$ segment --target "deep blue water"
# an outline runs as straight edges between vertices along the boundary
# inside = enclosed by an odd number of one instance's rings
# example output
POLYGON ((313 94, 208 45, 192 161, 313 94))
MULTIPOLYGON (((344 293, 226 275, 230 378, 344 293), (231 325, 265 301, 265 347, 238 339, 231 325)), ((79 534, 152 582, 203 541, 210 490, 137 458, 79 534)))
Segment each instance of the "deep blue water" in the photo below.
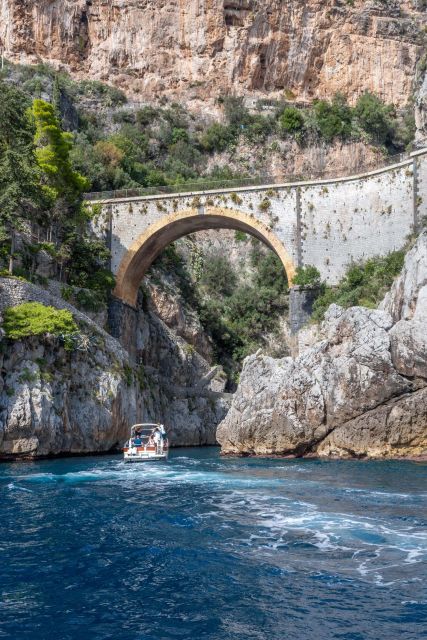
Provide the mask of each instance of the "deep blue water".
POLYGON ((216 448, 173 451, 169 462, 125 466, 119 457, 73 459, 0 465, 0 638, 19 640, 161 640, 166 639, 259 640, 373 640, 418 639, 427 637, 427 465, 404 462, 337 462, 242 459, 221 459, 216 448))

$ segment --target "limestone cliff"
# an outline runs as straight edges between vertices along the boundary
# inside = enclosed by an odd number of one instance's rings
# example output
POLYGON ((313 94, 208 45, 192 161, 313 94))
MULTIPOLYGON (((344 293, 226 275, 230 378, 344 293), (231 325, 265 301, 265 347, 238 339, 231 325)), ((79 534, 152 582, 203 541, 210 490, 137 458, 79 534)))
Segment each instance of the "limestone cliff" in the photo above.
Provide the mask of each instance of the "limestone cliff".
POLYGON ((1 278, 0 283, 0 310, 30 300, 71 310, 84 336, 89 336, 85 348, 65 349, 62 341, 52 336, 31 337, 18 341, 7 340, 2 334, 0 341, 0 459, 27 458, 59 454, 106 452, 121 446, 127 437, 130 425, 137 421, 164 421, 173 445, 191 445, 214 444, 216 427, 227 412, 229 401, 227 395, 222 393, 224 383, 214 370, 186 342, 169 331, 162 321, 149 312, 139 312, 135 337, 140 355, 137 364, 121 345, 87 316, 56 296, 37 286, 17 280, 1 278))
POLYGON ((424 232, 406 258, 403 272, 378 310, 355 307, 345 310, 332 304, 321 328, 321 339, 295 359, 287 358, 276 360, 255 354, 245 361, 240 383, 229 413, 218 429, 217 436, 224 453, 251 454, 311 455, 349 457, 380 457, 423 456, 427 454, 427 361, 426 357, 427 269, 427 232, 424 232))
POLYGON ((306 100, 316 97, 328 97, 336 91, 343 91, 351 100, 368 88, 390 102, 403 106, 412 92, 417 60, 422 50, 423 30, 426 20, 424 3, 416 0, 353 0, 290 0, 285 3, 280 0, 0 0, 0 43, 7 58, 20 62, 48 61, 82 76, 100 79, 116 84, 144 100, 166 94, 189 99, 210 99, 230 91, 249 94, 285 94, 306 100))

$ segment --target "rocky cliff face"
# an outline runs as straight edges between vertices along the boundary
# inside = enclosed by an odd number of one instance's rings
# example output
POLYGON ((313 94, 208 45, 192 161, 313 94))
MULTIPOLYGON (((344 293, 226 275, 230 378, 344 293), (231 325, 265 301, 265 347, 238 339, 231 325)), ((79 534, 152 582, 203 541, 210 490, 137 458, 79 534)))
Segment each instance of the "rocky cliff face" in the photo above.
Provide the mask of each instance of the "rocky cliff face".
POLYGON ((230 91, 255 94, 286 92, 299 98, 327 97, 340 90, 353 99, 366 89, 374 91, 390 102, 404 105, 411 93, 417 60, 420 55, 425 14, 424 3, 413 0, 376 0, 347 2, 340 0, 238 0, 0 0, 0 42, 7 57, 19 62, 48 61, 58 66, 63 65, 75 73, 111 82, 144 99, 166 93, 193 99, 208 99, 230 91))
POLYGON ((136 335, 140 356, 138 363, 133 363, 127 351, 113 338, 82 313, 42 288, 16 280, 0 279, 0 310, 27 300, 32 300, 71 310, 85 335, 92 336, 88 348, 66 351, 61 340, 52 336, 33 337, 13 342, 2 336, 0 342, 0 459, 54 455, 60 454, 105 452, 121 446, 128 436, 129 426, 138 421, 162 421, 167 425, 171 443, 176 446, 214 444, 216 427, 228 410, 230 397, 222 393, 225 383, 217 372, 183 340, 168 330, 165 324, 151 313, 139 312, 136 335))
POLYGON ((357 307, 346 310, 332 305, 321 328, 321 339, 296 359, 287 358, 276 360, 255 354, 245 361, 240 383, 229 413, 219 427, 217 434, 223 453, 244 454, 314 455, 348 457, 381 457, 422 456, 427 454, 427 344, 426 340, 427 288, 427 232, 424 232, 407 256, 403 272, 378 311, 357 307))

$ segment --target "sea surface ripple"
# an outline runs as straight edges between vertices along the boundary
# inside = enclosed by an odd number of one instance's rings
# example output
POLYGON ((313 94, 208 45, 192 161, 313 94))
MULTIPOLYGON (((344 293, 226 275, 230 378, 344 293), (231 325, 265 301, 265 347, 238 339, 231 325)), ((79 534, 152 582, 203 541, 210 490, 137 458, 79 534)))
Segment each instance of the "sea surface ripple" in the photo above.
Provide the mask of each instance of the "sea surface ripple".
POLYGON ((404 462, 373 462, 249 459, 221 459, 217 448, 173 450, 169 462, 125 466, 120 457, 80 458, 0 465, 0 640, 164 640, 169 639, 256 640, 417 640, 427 637, 427 464, 404 462))

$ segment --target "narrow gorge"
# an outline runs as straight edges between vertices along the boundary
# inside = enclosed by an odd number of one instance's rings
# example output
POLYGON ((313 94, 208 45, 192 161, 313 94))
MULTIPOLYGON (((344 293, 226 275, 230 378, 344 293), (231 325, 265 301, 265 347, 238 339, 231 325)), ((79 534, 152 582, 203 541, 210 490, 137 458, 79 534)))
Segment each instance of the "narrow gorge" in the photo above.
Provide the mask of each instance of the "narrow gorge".
POLYGON ((426 144, 426 14, 423 1, 288 2, 240 1, 233 2, 65 1, 43 2, 4 0, 0 3, 2 125, 0 152, 4 179, 0 179, 1 249, 0 310, 2 314, 0 402, 0 456, 4 460, 120 450, 132 422, 149 419, 167 424, 173 446, 221 445, 224 454, 347 457, 421 457, 426 455, 425 358, 422 309, 427 266, 425 262, 427 183, 422 151, 426 144), (46 324, 51 308, 69 313, 62 329, 46 324), (147 232, 147 249, 138 248, 134 271, 120 270, 147 232), (195 219, 181 231, 167 231, 180 216, 195 219), (156 225, 167 230, 158 247, 156 225), (7 105, 18 104, 19 123, 7 105))

